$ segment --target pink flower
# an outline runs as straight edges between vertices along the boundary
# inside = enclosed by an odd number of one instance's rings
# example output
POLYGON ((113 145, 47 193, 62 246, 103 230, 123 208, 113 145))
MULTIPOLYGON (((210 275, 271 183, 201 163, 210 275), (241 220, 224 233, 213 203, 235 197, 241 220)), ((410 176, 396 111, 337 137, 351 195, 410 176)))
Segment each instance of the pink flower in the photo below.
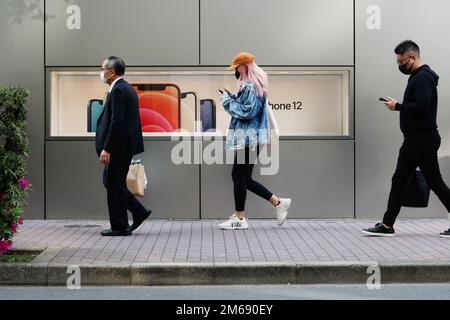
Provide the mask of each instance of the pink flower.
POLYGON ((18 224, 23 225, 23 218, 24 217, 20 216, 19 215, 18 224))
POLYGON ((29 185, 29 184, 28 180, 23 177, 21 179, 20 177, 19 184, 21 189, 26 190, 28 189, 29 185))
POLYGON ((0 240, 0 254, 3 254, 9 251, 10 249, 11 251, 12 243, 11 241, 6 241, 0 240))
POLYGON ((12 233, 16 233, 18 229, 18 224, 13 224, 10 226, 10 230, 12 233))

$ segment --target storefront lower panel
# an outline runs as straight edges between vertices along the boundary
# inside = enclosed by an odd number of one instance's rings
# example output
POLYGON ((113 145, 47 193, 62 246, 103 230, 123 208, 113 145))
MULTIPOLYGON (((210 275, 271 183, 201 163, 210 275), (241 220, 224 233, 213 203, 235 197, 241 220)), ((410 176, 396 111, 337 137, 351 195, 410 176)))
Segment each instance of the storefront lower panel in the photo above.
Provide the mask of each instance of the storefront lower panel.
MULTIPOLYGON (((253 172, 253 178, 264 185, 275 194, 293 199, 293 203, 289 213, 289 218, 354 218, 354 140, 337 140, 333 141, 321 140, 309 140, 293 141, 281 140, 280 145, 280 151, 279 172, 275 175, 261 175, 260 169, 266 165, 256 165, 253 172)), ((204 164, 201 169, 202 203, 202 218, 225 218, 231 215, 234 211, 233 184, 231 176, 232 165, 208 165, 204 164)), ((271 206, 264 200, 249 192, 247 193, 246 214, 250 219, 259 218, 274 218, 271 206)), ((204 147, 210 143, 204 143, 204 147)))
MULTIPOLYGON (((46 146, 46 215, 48 219, 108 219, 108 212, 106 200, 106 191, 102 184, 102 174, 103 166, 99 162, 95 152, 94 141, 47 141, 46 146)), ((176 166, 171 161, 171 152, 173 143, 169 141, 144 141, 145 153, 138 155, 134 159, 142 159, 147 173, 148 183, 144 198, 139 198, 145 206, 153 210, 152 218, 192 218, 197 219, 199 215, 199 165, 190 165, 176 166)))

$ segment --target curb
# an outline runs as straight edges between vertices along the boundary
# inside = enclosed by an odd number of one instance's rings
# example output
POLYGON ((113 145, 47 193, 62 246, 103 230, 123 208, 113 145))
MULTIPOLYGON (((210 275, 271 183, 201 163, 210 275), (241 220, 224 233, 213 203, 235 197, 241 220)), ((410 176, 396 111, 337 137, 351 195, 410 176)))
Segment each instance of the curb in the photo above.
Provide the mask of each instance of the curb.
MULTIPOLYGON (((379 267, 381 283, 443 283, 450 282, 450 261, 445 262, 419 263, 395 263, 379 264, 375 262, 323 262, 298 264, 294 263, 144 263, 122 264, 101 264, 79 265, 81 285, 118 285, 154 286, 171 285, 204 285, 263 284, 358 284, 365 285, 374 271, 368 267, 379 267)), ((71 265, 35 262, 26 264, 14 264, 8 263, 0 264, 0 285, 66 286, 68 278, 73 274, 67 268, 71 265)))
POLYGON ((258 263, 185 263, 167 264, 148 263, 144 264, 132 264, 131 285, 221 285, 244 284, 267 284, 296 283, 297 266, 295 264, 283 263, 276 264, 258 263))

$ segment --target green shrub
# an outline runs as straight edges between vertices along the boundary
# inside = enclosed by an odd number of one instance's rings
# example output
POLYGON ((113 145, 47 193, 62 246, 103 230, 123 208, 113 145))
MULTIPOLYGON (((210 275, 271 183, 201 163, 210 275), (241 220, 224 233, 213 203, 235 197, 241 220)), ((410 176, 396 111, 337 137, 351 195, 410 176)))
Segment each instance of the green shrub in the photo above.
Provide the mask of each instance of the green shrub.
POLYGON ((27 133, 27 122, 28 114, 25 106, 28 100, 29 93, 26 89, 18 87, 0 87, 0 254, 6 253, 11 249, 13 236, 17 231, 19 225, 23 223, 22 212, 26 197, 30 186, 29 182, 25 179, 26 171, 26 161, 29 149, 27 133))

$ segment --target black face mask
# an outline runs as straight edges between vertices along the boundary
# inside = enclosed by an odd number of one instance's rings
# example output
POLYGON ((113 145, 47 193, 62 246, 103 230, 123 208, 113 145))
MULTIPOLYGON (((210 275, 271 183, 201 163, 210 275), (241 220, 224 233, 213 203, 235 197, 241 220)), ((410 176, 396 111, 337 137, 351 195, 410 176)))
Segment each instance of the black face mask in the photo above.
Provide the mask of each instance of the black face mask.
POLYGON ((235 75, 236 79, 238 79, 239 81, 240 77, 240 72, 237 70, 235 70, 235 75))
POLYGON ((414 64, 413 63, 409 69, 408 70, 407 66, 410 60, 409 59, 406 63, 398 66, 400 72, 401 72, 406 75, 410 75, 412 72, 412 68, 414 64))

